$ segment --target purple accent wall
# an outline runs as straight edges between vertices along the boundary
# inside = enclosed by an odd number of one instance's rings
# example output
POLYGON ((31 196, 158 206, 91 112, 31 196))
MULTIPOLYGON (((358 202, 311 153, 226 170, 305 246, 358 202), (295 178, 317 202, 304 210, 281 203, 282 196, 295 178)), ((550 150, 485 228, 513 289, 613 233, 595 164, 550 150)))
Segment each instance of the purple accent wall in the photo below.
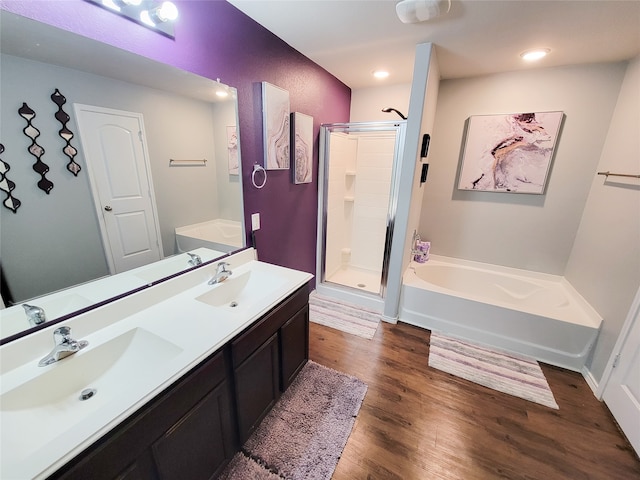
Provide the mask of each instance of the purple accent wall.
POLYGON ((168 38, 83 0, 1 0, 0 5, 2 9, 58 27, 153 59, 237 87, 238 96, 246 226, 250 231, 250 214, 261 213, 261 229, 255 235, 260 260, 315 273, 315 258, 317 211, 318 138, 320 124, 349 121, 351 89, 333 76, 224 0, 173 0, 181 13, 175 28, 175 39, 168 38), (268 182, 262 190, 255 189, 250 182, 253 163, 263 163, 261 85, 262 80, 290 91, 291 110, 311 115, 314 119, 314 179, 312 184, 293 185, 290 171, 268 171, 268 182))

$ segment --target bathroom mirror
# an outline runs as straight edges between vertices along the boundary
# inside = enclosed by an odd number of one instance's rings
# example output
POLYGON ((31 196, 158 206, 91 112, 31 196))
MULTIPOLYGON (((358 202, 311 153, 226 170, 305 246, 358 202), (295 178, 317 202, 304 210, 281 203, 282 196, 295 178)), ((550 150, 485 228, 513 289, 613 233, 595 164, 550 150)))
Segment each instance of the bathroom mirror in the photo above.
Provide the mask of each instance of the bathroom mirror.
MULTIPOLYGON (((239 152, 236 89, 227 85, 2 10, 0 17, 1 82, 0 93, 0 142, 4 147, 1 159, 11 167, 5 176, 16 184, 11 194, 22 202, 16 213, 0 204, 0 265, 2 273, 2 295, 7 308, 0 310, 0 323, 12 313, 24 316, 24 331, 32 331, 21 305, 26 302, 35 304, 46 295, 55 292, 59 303, 46 314, 49 321, 143 287, 183 269, 193 268, 186 252, 202 246, 213 250, 213 257, 206 252, 202 260, 210 260, 245 247, 244 220, 239 152), (104 281, 119 273, 109 261, 101 226, 105 209, 96 198, 94 185, 98 171, 87 164, 75 109, 79 105, 88 105, 111 111, 134 112, 142 117, 152 196, 154 200, 160 248, 159 263, 137 279, 137 283, 111 281, 106 288, 104 281), (49 166, 46 176, 55 185, 48 195, 37 187, 38 175, 31 169, 35 159, 27 150, 31 142, 22 131, 27 125, 17 111, 24 101, 36 114, 31 123, 41 132, 36 142, 46 150, 41 160, 49 166), (54 116, 59 107, 50 98, 57 88, 67 101, 61 108, 71 117, 66 126, 74 134, 70 144, 79 151, 74 160, 82 167, 76 177, 66 169, 69 158, 61 151, 66 142, 58 135, 62 125, 54 116), (194 238, 185 227, 222 222, 227 238, 210 244, 194 238), (92 295, 76 295, 76 285, 91 286, 92 295), (167 270, 168 257, 175 259, 167 270), (177 242, 176 228, 183 234, 177 242)), ((1 338, 13 337, 17 332, 2 332, 1 338)))

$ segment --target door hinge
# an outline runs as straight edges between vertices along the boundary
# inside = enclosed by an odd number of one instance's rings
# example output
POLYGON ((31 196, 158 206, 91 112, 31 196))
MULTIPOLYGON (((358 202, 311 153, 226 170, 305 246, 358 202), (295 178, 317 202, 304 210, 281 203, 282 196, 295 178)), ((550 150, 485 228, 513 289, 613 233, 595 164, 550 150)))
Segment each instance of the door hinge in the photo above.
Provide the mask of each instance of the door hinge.
POLYGON ((619 355, 618 353, 614 359, 613 363, 612 368, 616 368, 619 362, 620 357, 620 353, 619 355))

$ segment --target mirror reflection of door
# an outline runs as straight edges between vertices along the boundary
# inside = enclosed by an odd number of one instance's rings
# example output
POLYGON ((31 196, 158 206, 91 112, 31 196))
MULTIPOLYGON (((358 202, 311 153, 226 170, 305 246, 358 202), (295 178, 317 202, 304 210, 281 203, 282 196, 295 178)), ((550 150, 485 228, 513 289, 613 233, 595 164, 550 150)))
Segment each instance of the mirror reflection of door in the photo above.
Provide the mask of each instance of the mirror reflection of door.
POLYGON ((96 208, 107 259, 111 273, 118 273, 162 259, 162 252, 159 228, 142 114, 77 104, 75 108, 81 142, 87 164, 94 203, 96 208))

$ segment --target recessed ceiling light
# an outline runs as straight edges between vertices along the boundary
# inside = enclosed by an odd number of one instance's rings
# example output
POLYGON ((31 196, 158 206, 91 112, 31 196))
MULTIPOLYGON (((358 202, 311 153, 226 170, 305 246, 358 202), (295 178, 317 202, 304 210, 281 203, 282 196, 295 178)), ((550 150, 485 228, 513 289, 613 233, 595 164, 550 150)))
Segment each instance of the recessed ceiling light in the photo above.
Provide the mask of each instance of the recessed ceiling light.
POLYGON ((373 72, 374 77, 381 79, 387 78, 389 76, 389 72, 384 70, 377 70, 373 72))
POLYGON ((544 57, 549 53, 551 49, 545 48, 543 49, 534 49, 525 51, 520 54, 521 58, 528 61, 533 61, 538 60, 544 57))

